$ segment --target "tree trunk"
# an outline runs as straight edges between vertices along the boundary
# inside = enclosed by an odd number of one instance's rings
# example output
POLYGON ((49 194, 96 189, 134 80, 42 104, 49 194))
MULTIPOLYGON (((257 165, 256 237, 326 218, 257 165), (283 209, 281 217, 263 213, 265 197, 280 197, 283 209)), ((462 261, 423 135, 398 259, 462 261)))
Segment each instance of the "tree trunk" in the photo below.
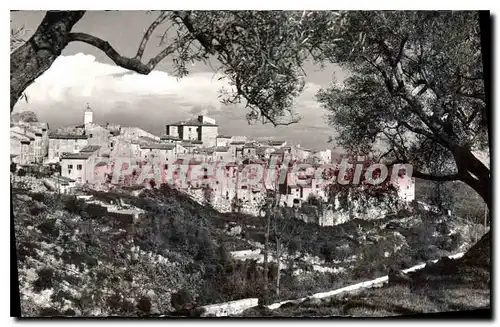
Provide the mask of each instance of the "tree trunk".
POLYGON ((56 58, 60 56, 63 50, 69 42, 69 34, 74 25, 83 17, 86 11, 48 11, 35 33, 28 41, 11 53, 10 74, 10 111, 12 112, 14 106, 25 90, 30 85, 52 65, 56 58))
POLYGON ((269 241, 270 223, 270 219, 271 213, 269 209, 268 210, 266 217, 265 235, 264 252, 264 292, 263 296, 264 300, 264 303, 267 304, 268 298, 268 261, 269 241))
POLYGON ((461 176, 460 179, 474 189, 483 199, 487 205, 489 210, 491 210, 490 203, 490 196, 491 176, 490 169, 487 167, 467 149, 462 147, 456 147, 454 150, 454 155, 458 170, 461 176))
POLYGON ((279 239, 280 238, 277 238, 276 243, 276 255, 278 268, 277 272, 276 287, 276 295, 279 300, 280 297, 280 274, 281 250, 280 246, 281 246, 279 239))

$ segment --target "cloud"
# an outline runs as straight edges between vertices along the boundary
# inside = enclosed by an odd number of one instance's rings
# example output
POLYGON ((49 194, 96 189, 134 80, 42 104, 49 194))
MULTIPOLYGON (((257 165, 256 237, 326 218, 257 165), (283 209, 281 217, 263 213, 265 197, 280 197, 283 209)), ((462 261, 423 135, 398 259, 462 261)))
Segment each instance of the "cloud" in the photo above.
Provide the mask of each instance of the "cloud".
MULTIPOLYGON (((30 102, 29 106, 42 106, 51 105, 55 103, 63 103, 80 101, 84 107, 86 102, 91 102, 92 106, 101 106, 104 111, 118 101, 131 103, 139 101, 143 98, 160 97, 167 99, 171 103, 178 103, 190 106, 203 106, 220 107, 216 92, 222 87, 228 87, 227 81, 217 79, 221 77, 212 73, 196 73, 179 80, 165 72, 155 70, 148 75, 140 75, 117 66, 97 62, 94 56, 80 53, 72 56, 60 56, 46 72, 35 81, 26 91, 30 102)), ((20 103, 19 110, 29 105, 20 103)))
POLYGON ((36 80, 26 91, 29 102, 18 101, 14 111, 30 110, 35 111, 40 120, 49 122, 51 127, 79 124, 83 121, 83 112, 88 102, 94 112, 94 118, 97 123, 113 122, 124 125, 139 127, 158 134, 164 133, 165 124, 200 114, 209 115, 218 121, 220 133, 256 137, 270 136, 284 139, 307 146, 326 147, 326 141, 331 134, 331 129, 326 125, 324 117, 326 112, 316 102, 315 95, 320 86, 309 82, 304 92, 297 100, 296 111, 302 118, 299 124, 276 128, 271 125, 248 125, 245 117, 247 110, 242 106, 223 106, 218 99, 218 92, 222 87, 230 88, 226 79, 219 80, 220 75, 209 72, 199 72, 193 73, 179 80, 163 71, 154 71, 147 75, 140 75, 117 66, 98 62, 94 56, 80 53, 71 56, 60 56, 47 71, 36 80))

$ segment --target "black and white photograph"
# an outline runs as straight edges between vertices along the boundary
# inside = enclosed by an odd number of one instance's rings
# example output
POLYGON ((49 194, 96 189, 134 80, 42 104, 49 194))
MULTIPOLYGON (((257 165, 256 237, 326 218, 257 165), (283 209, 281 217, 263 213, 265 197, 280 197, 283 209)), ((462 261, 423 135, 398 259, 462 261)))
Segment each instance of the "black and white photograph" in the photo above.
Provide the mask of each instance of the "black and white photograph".
POLYGON ((20 318, 138 318, 143 319, 276 318, 474 318, 491 320, 491 217, 493 198, 491 167, 493 119, 492 84, 493 26, 490 11, 472 10, 197 10, 10 10, 10 316, 20 318))

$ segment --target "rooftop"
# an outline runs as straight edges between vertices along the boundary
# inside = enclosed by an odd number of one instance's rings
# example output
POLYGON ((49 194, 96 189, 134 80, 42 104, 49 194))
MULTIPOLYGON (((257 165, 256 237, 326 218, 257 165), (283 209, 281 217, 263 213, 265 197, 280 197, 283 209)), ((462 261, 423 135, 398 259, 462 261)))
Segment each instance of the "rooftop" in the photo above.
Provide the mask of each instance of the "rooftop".
POLYGON ((49 138, 52 139, 88 139, 88 136, 86 135, 72 134, 52 133, 54 134, 49 134, 49 138))
POLYGON ((154 149, 167 150, 171 150, 175 148, 175 145, 171 144, 154 143, 156 144, 152 144, 140 145, 141 149, 154 149))
POLYGON ((268 144, 273 146, 284 145, 282 144, 286 143, 286 141, 276 140, 270 140, 268 143, 268 144))
POLYGON ((68 159, 80 159, 85 160, 91 157, 94 154, 91 152, 85 152, 81 153, 62 153, 61 157, 61 160, 68 159))
POLYGON ((75 182, 75 180, 68 177, 62 176, 58 175, 60 176, 54 176, 50 177, 53 178, 53 179, 65 182, 75 182))
POLYGON ((233 137, 231 136, 229 136, 220 134, 220 135, 217 136, 217 138, 225 138, 229 139, 233 137))
POLYGON ((88 145, 84 147, 79 151, 82 152, 90 152, 92 153, 100 149, 101 147, 102 146, 94 145, 88 145))
POLYGON ((32 139, 26 135, 16 131, 12 131, 11 129, 10 134, 10 136, 12 139, 16 139, 20 141, 23 141, 28 142, 32 139))
POLYGON ((198 120, 199 119, 194 118, 186 121, 180 121, 166 126, 219 126, 216 124, 209 123, 207 122, 203 123, 198 120))
POLYGON ((142 141, 152 143, 156 142, 157 140, 151 137, 145 136, 139 136, 139 140, 142 141))
POLYGON ((214 151, 219 152, 225 152, 229 151, 229 147, 225 146, 216 146, 215 148, 214 146, 214 151))
POLYGON ((159 138, 162 140, 181 140, 180 138, 175 136, 169 135, 163 135, 159 138))

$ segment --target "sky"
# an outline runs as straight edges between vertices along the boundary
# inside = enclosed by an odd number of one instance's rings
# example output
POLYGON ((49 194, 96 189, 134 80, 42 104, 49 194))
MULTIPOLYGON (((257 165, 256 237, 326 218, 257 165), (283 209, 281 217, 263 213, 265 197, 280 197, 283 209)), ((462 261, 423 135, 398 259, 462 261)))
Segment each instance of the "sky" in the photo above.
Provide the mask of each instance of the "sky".
MULTIPOLYGON (((217 120, 220 135, 243 135, 258 139, 268 137, 287 140, 291 143, 315 149, 333 147, 327 143, 329 137, 334 135, 334 129, 327 125, 325 117, 327 113, 315 100, 315 94, 321 88, 328 87, 334 78, 340 82, 346 74, 337 66, 328 66, 321 70, 310 63, 304 67, 307 75, 305 92, 297 99, 295 112, 303 118, 299 123, 288 126, 275 127, 270 124, 255 123, 250 126, 245 118, 247 110, 241 106, 228 106, 221 104, 218 98, 218 90, 226 84, 227 80, 221 80, 208 65, 201 63, 188 67, 190 74, 179 80, 172 74, 172 60, 167 57, 148 75, 140 75, 117 66, 98 49, 80 42, 72 42, 64 50, 62 54, 45 73, 36 80, 27 90, 28 102, 19 101, 13 111, 31 110, 35 112, 41 121, 47 121, 51 127, 81 124, 83 120, 83 112, 88 103, 94 112, 94 121, 98 123, 114 122, 126 126, 137 126, 159 135, 165 133, 165 125, 200 114, 205 114, 217 120)), ((72 32, 83 32, 97 36, 107 41, 122 55, 133 56, 145 30, 154 19, 156 15, 140 11, 89 11, 73 28, 72 32)), ((43 18, 44 11, 20 11, 11 13, 11 28, 24 26, 26 33, 24 37, 29 38, 43 18)), ((148 60, 161 50, 152 36, 144 55, 144 60, 148 60)))

